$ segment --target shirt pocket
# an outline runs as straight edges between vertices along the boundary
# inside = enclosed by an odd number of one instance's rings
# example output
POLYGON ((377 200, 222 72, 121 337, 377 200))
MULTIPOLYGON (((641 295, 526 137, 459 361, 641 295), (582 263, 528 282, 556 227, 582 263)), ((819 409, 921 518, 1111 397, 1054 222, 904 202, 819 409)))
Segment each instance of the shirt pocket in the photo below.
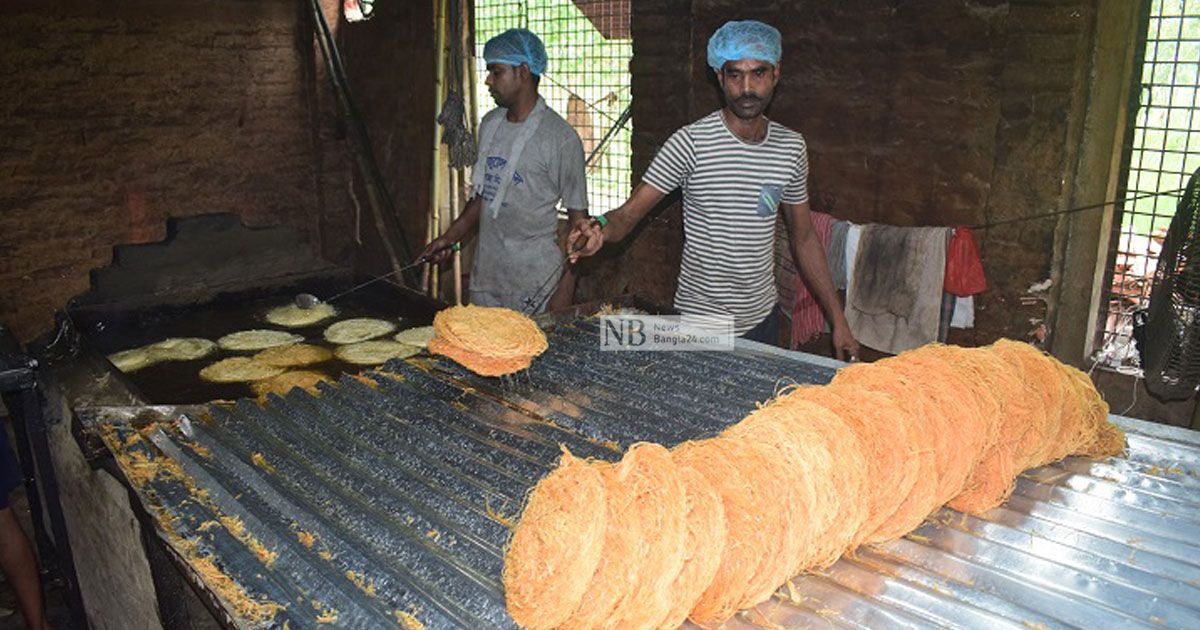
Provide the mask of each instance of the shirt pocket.
POLYGON ((768 217, 774 215, 782 198, 783 192, 783 185, 767 183, 762 185, 759 193, 756 207, 758 216, 763 217, 768 217))

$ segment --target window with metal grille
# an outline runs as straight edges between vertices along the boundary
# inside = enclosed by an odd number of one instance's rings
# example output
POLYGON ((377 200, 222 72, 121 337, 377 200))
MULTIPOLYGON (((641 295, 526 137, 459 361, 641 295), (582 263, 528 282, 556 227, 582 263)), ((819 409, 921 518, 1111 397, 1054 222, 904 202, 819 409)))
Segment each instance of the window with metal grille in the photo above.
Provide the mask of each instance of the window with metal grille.
POLYGON ((1147 305, 1159 250, 1179 200, 1180 191, 1200 164, 1200 102, 1196 99, 1200 77, 1200 0, 1151 0, 1144 35, 1144 49, 1137 106, 1131 112, 1131 131, 1126 135, 1124 180, 1119 195, 1128 200, 1118 207, 1113 246, 1110 251, 1106 300, 1102 303, 1097 360, 1113 368, 1138 368, 1138 356, 1132 340, 1134 313, 1147 305))
POLYGON ((630 33, 631 0, 475 0, 475 29, 479 100, 477 116, 481 119, 494 105, 485 86, 486 64, 482 57, 483 47, 488 39, 510 28, 527 28, 539 36, 546 46, 549 62, 538 89, 548 106, 563 116, 580 135, 587 160, 587 176, 590 210, 592 214, 599 214, 615 208, 626 200, 631 190, 631 78, 628 65, 632 58, 632 41, 630 33))

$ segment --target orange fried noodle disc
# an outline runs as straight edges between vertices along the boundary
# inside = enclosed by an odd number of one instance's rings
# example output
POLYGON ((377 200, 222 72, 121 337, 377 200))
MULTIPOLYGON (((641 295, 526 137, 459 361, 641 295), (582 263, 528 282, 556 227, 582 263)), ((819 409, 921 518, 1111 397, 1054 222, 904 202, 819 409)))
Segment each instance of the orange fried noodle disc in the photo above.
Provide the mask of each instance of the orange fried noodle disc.
POLYGON ((914 438, 910 438, 909 432, 917 429, 909 410, 898 404, 892 396, 856 385, 843 383, 838 385, 797 387, 789 396, 810 401, 838 415, 857 435, 866 463, 869 482, 866 490, 868 514, 857 543, 881 542, 891 537, 878 538, 873 535, 886 520, 898 510, 912 491, 920 470, 920 459, 912 446, 914 438))
POLYGON ((1001 339, 992 346, 993 352, 1002 357, 1008 365, 1015 369, 1016 374, 1026 388, 1026 394, 1031 400, 1040 401, 1039 407, 1042 413, 1035 413, 1028 431, 1016 448, 1017 458, 1016 469, 1022 470, 1043 465, 1062 457, 1053 455, 1060 451, 1055 444, 1061 424, 1064 385, 1054 361, 1039 350, 1029 344, 1005 339, 1001 339))
POLYGON ((601 559, 606 528, 606 510, 596 508, 606 503, 607 490, 600 470, 564 450, 559 466, 535 485, 506 552, 503 578, 508 612, 520 626, 531 629, 554 628, 564 622, 578 607, 601 559))
MULTIPOLYGON (((824 568, 832 564, 863 537, 863 527, 869 515, 867 491, 869 471, 861 442, 850 426, 843 421, 840 416, 826 408, 796 396, 791 392, 778 397, 772 404, 788 411, 786 417, 798 439, 800 448, 810 453, 823 443, 834 463, 827 477, 814 475, 817 497, 824 491, 831 505, 829 514, 823 515, 818 507, 808 514, 815 521, 824 522, 824 528, 815 532, 815 540, 803 556, 799 570, 808 570, 824 568)), ((810 467, 817 471, 815 463, 809 463, 810 467)))
POLYGON ((790 411, 776 402, 759 409, 722 434, 723 439, 739 440, 758 446, 758 456, 767 458, 752 470, 743 469, 743 473, 754 478, 758 485, 782 485, 773 499, 780 522, 764 524, 772 529, 778 538, 772 544, 773 551, 758 559, 758 565, 747 587, 745 597, 739 607, 750 607, 769 597, 781 583, 797 573, 806 552, 815 546, 819 531, 816 525, 818 511, 823 507, 828 518, 835 518, 837 506, 828 502, 821 504, 816 493, 816 478, 833 470, 831 458, 825 445, 814 440, 806 444, 787 415, 790 411), (821 460, 806 461, 805 448, 821 449, 821 460))
POLYGON ((431 353, 445 356, 474 372, 483 376, 502 376, 515 373, 528 368, 532 362, 533 356, 524 356, 508 358, 498 358, 485 356, 462 348, 444 339, 436 337, 429 341, 427 348, 431 353))
POLYGON ((657 444, 641 443, 630 448, 619 464, 601 466, 609 490, 606 503, 607 523, 603 557, 589 584, 586 597, 575 612, 561 625, 565 628, 645 627, 661 622, 673 608, 674 601, 668 589, 683 568, 686 555, 686 487, 678 475, 670 451, 657 444))
POLYGON ((637 580, 629 596, 617 609, 616 622, 617 627, 649 627, 662 622, 674 607, 675 599, 669 588, 681 573, 687 556, 687 485, 667 449, 655 443, 639 443, 629 448, 617 469, 617 481, 633 490, 630 502, 623 508, 635 512, 639 547, 633 550, 627 561, 637 566, 637 580))
POLYGON ((936 508, 942 444, 941 422, 937 420, 938 410, 932 401, 923 396, 915 395, 907 377, 891 369, 898 359, 892 358, 869 364, 855 364, 841 368, 832 381, 833 386, 854 385, 888 394, 910 412, 907 418, 911 419, 908 434, 918 462, 918 473, 911 491, 894 513, 885 520, 876 531, 867 536, 872 540, 887 540, 903 535, 916 527, 936 508))
POLYGON ((766 475, 750 470, 756 465, 769 465, 772 456, 765 450, 743 440, 724 438, 682 443, 672 451, 678 465, 689 466, 702 474, 721 497, 726 519, 727 540, 717 572, 690 612, 689 618, 697 624, 713 624, 722 622, 734 613, 744 601, 763 557, 779 551, 773 547, 780 541, 782 525, 779 521, 779 511, 774 508, 778 499, 777 484, 759 485, 766 475))
POLYGON ((533 320, 511 309, 468 305, 451 307, 441 311, 435 316, 433 325, 435 336, 428 345, 429 352, 446 356, 477 373, 486 376, 502 376, 528 368, 532 360, 548 348, 546 337, 533 320))
POLYGON ((979 363, 985 359, 978 349, 970 349, 951 345, 931 344, 918 351, 919 361, 924 360, 924 364, 937 366, 953 386, 961 388, 966 416, 961 418, 967 422, 975 422, 982 438, 982 452, 991 451, 997 442, 1000 434, 1000 415, 1002 410, 996 393, 979 371, 979 363))
POLYGON ((702 474, 689 466, 676 465, 677 473, 686 486, 687 510, 686 525, 685 560, 683 568, 667 592, 674 600, 671 610, 657 627, 676 628, 682 624, 716 574, 727 542, 727 532, 724 509, 721 496, 702 474))
POLYGON ((961 492, 988 444, 995 441, 995 418, 985 419, 973 383, 963 380, 953 365, 949 347, 939 344, 931 344, 899 355, 895 359, 895 367, 909 376, 917 394, 932 400, 939 411, 938 418, 941 422, 941 435, 943 451, 939 449, 939 488, 935 500, 935 505, 941 505, 961 492))
POLYGON ((999 505, 1008 497, 1014 486, 1015 476, 1019 474, 1017 449, 1033 424, 1037 422, 1039 400, 1027 395, 1026 388, 1017 375, 991 347, 958 351, 959 367, 967 371, 995 403, 994 413, 998 420, 999 432, 994 446, 985 451, 962 492, 948 503, 950 507, 967 513, 980 513, 999 505))

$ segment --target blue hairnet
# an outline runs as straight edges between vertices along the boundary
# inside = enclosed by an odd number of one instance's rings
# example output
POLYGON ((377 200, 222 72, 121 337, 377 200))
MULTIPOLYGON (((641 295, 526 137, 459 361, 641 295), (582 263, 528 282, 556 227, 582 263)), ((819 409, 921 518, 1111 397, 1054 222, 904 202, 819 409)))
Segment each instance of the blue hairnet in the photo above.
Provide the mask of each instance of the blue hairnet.
POLYGON ((485 44, 483 57, 488 64, 497 63, 515 66, 527 64, 532 74, 540 76, 545 72, 547 65, 547 55, 542 41, 533 33, 527 29, 515 28, 506 31, 492 38, 485 44))
POLYGON ((778 63, 782 55, 781 34, 776 28, 759 21, 749 20, 745 21, 729 21, 719 28, 710 38, 707 49, 707 58, 709 66, 715 71, 720 71, 726 62, 747 59, 766 61, 774 65, 778 63))

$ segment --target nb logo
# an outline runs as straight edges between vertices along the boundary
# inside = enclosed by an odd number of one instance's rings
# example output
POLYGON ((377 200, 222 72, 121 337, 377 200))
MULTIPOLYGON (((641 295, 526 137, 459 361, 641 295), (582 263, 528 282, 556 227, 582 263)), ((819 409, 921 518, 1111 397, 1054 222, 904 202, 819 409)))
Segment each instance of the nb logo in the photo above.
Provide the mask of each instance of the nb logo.
POLYGON ((601 343, 606 346, 610 344, 631 347, 639 347, 645 344, 647 339, 644 329, 644 322, 639 319, 630 319, 609 317, 604 319, 604 338, 601 343))

